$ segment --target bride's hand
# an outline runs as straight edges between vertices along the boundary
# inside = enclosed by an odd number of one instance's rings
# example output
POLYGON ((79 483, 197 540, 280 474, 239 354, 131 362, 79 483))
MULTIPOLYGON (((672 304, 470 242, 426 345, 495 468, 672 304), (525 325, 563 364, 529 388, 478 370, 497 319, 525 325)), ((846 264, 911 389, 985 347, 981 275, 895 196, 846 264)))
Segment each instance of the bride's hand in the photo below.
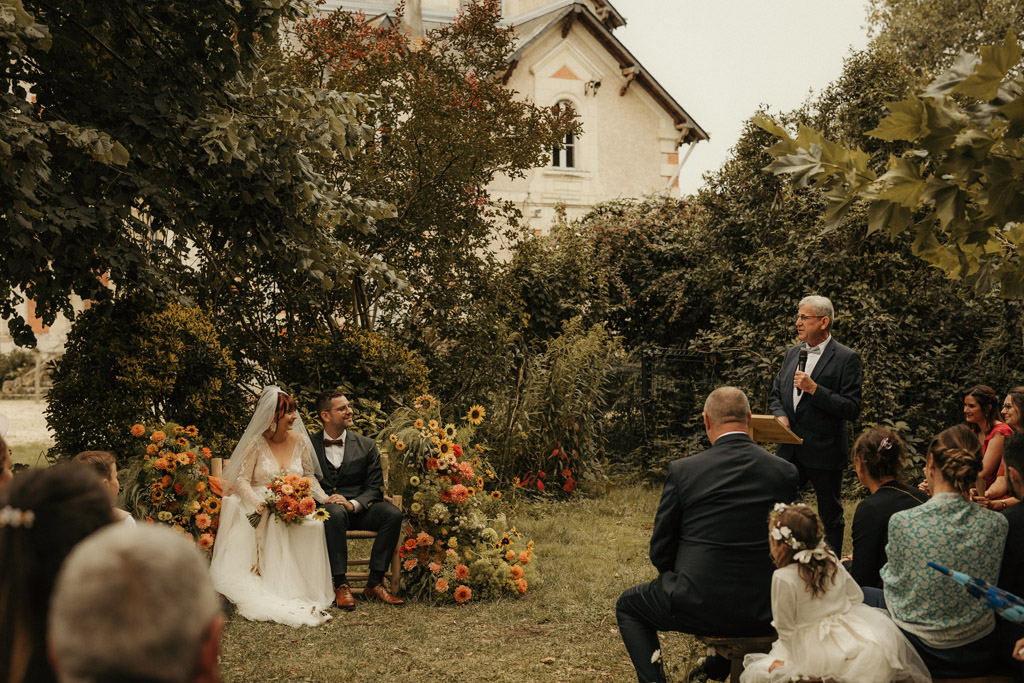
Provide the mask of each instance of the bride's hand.
POLYGON ((262 515, 266 507, 264 503, 258 503, 255 509, 256 514, 258 514, 262 515))

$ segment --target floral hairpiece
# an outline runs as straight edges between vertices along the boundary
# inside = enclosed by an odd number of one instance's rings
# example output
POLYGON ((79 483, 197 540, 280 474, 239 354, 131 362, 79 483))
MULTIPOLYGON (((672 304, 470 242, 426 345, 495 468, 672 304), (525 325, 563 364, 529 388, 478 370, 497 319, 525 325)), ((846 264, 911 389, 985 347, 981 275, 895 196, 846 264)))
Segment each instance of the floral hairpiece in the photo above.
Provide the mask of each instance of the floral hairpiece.
POLYGON ((806 549, 806 545, 802 542, 794 537, 791 530, 786 526, 783 525, 779 526, 774 526, 770 531, 772 538, 787 545, 794 550, 800 551, 806 549))
POLYGON ((789 505, 785 503, 779 502, 774 505, 772 510, 769 514, 770 518, 773 519, 777 517, 784 511, 788 509, 789 505))
POLYGON ((0 509, 0 528, 6 527, 19 528, 31 528, 34 522, 35 516, 33 511, 29 510, 22 510, 9 506, 0 509))
POLYGON ((891 439, 888 437, 884 437, 880 442, 877 451, 880 454, 890 449, 893 445, 891 439))

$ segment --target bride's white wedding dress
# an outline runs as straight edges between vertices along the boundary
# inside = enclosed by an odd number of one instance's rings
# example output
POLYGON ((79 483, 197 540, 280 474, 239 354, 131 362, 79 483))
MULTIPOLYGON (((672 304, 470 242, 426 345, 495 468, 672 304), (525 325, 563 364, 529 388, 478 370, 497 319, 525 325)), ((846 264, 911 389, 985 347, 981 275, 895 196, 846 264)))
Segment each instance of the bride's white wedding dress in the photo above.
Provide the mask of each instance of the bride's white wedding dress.
POLYGON ((223 482, 234 491, 224 498, 218 534, 214 546, 211 573, 215 589, 234 603, 239 614, 251 620, 273 621, 292 626, 317 625, 331 618, 324 610, 333 602, 332 581, 322 522, 309 519, 300 524, 285 524, 265 509, 259 528, 254 529, 246 517, 264 500, 268 483, 283 473, 309 477, 312 482, 312 495, 319 503, 327 499, 314 474, 313 457, 304 439, 296 435, 288 466, 283 472, 264 437, 252 439, 242 458, 240 471, 234 481, 223 482))

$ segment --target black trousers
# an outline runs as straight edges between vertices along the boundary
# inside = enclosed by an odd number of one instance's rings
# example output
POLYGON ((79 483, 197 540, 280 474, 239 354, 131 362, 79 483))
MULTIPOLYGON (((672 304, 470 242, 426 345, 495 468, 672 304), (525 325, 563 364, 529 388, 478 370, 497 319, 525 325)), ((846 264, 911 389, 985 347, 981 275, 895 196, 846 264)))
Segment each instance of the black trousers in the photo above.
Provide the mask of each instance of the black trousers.
POLYGON ((825 539, 838 556, 842 555, 845 524, 845 519, 841 499, 842 480, 843 470, 829 470, 806 467, 794 461, 799 473, 799 486, 803 487, 805 483, 810 482, 817 499, 818 513, 825 531, 825 539))
POLYGON ((347 543, 346 534, 347 530, 374 531, 379 533, 372 543, 369 570, 386 571, 388 567, 401 533, 402 513, 397 507, 386 501, 379 501, 368 508, 364 508, 357 513, 349 513, 342 505, 329 503, 321 505, 330 513, 330 518, 325 523, 325 534, 332 575, 336 576, 347 572, 347 543))

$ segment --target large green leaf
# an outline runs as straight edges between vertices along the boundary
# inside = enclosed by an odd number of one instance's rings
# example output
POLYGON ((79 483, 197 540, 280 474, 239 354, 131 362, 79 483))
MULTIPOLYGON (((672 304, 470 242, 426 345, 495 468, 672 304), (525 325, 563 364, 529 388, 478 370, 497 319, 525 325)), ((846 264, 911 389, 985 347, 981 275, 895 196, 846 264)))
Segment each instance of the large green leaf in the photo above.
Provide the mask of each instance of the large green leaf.
POLYGON ((996 95, 1000 84, 1010 69, 1017 65, 1020 61, 1022 52, 1014 33, 1008 29, 1002 45, 981 47, 981 59, 971 76, 955 87, 954 91, 983 100, 992 100, 996 95))
POLYGON ((927 116, 924 104, 916 95, 912 95, 908 98, 900 101, 886 103, 892 114, 882 120, 875 129, 868 131, 868 135, 885 140, 893 141, 897 140, 914 141, 930 132, 927 123, 927 116))

